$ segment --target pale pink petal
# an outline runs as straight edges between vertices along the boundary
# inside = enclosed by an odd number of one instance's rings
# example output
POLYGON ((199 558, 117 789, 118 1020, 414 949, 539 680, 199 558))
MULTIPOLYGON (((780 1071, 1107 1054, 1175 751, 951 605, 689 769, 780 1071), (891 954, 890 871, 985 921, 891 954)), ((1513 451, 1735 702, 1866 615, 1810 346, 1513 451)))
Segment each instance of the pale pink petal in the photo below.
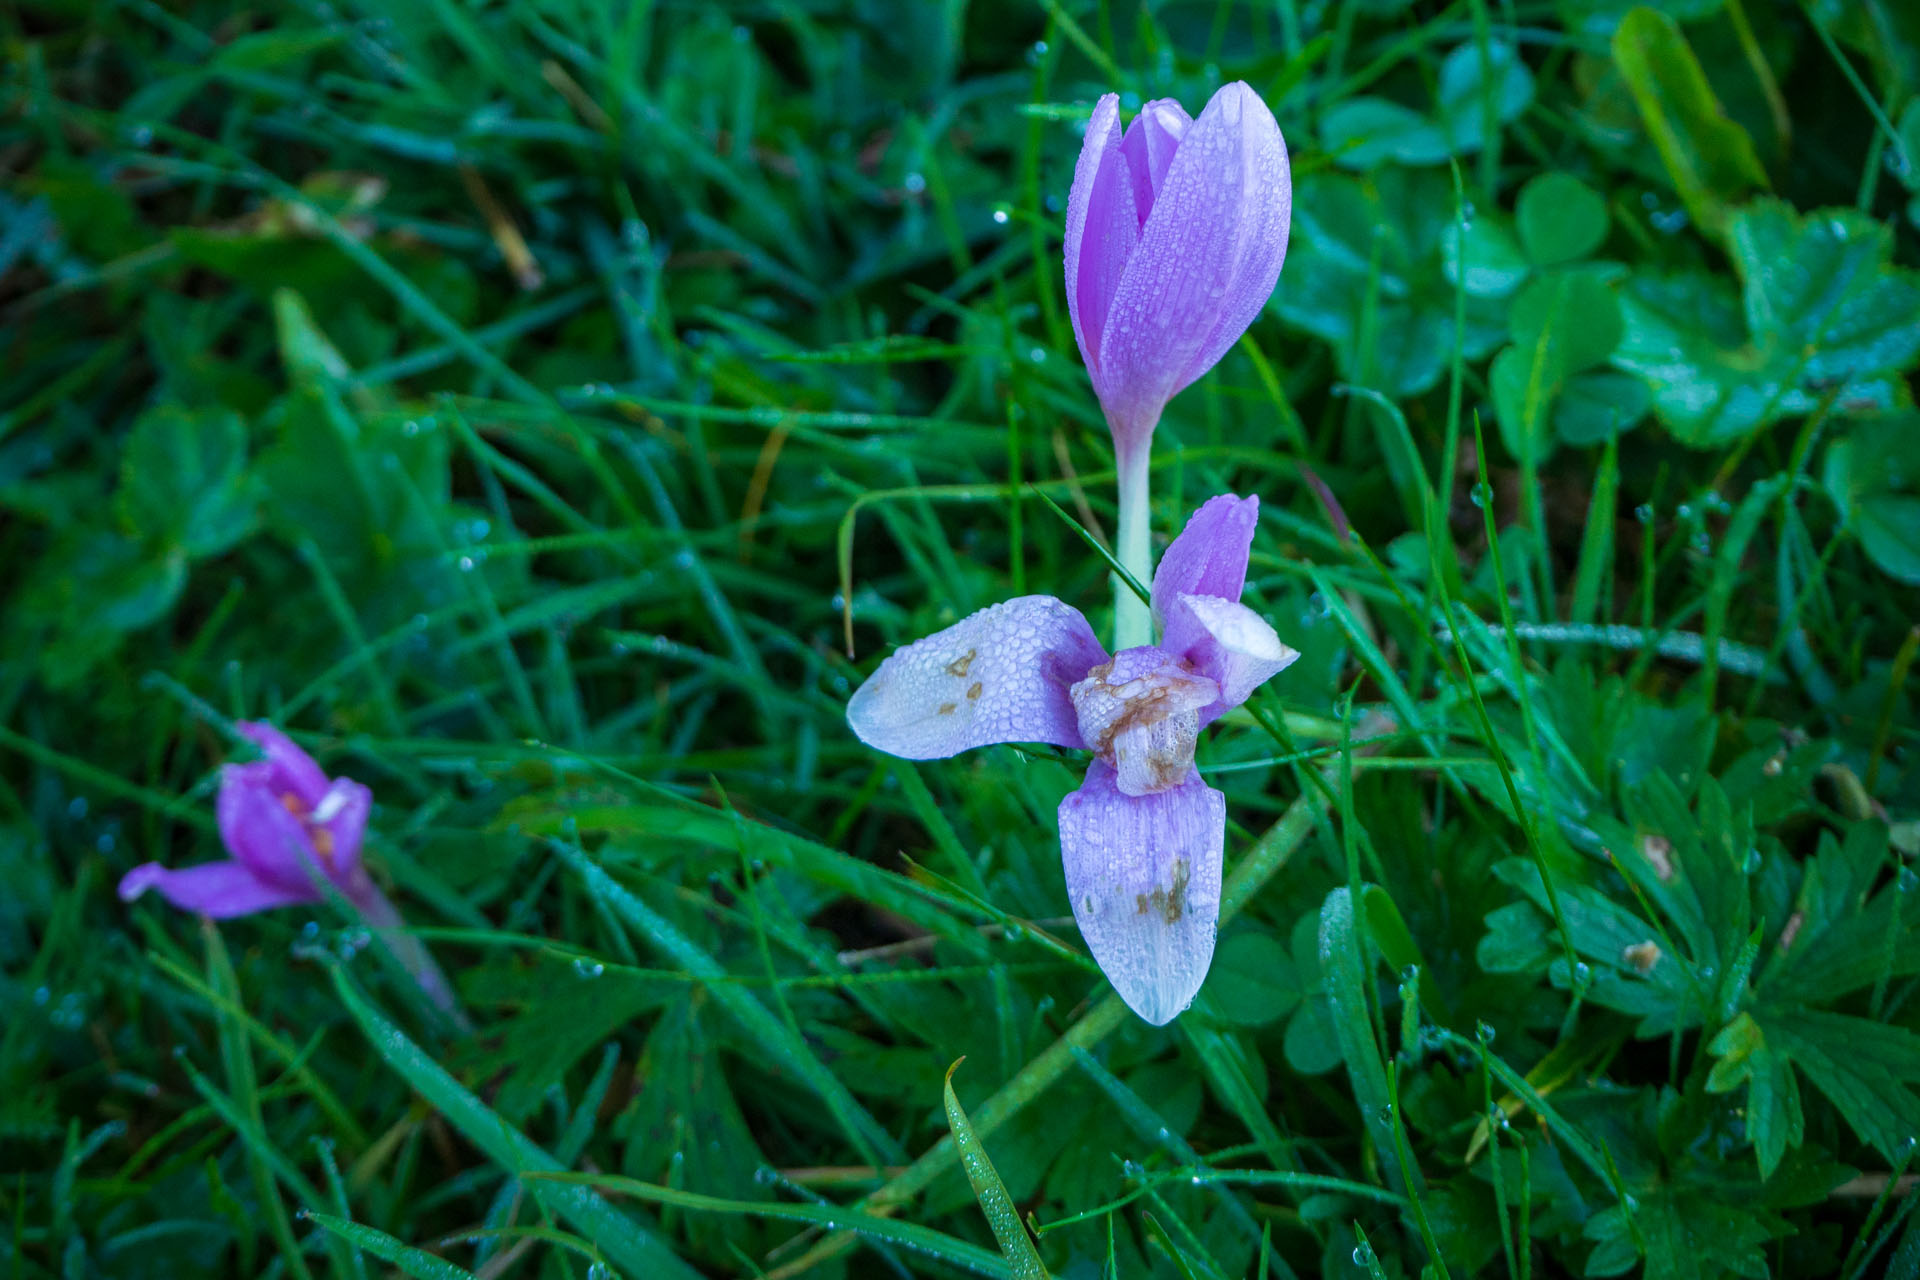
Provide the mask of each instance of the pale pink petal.
MULTIPOLYGON (((1211 596, 1238 601, 1244 586, 1251 546, 1258 523, 1258 497, 1239 498, 1233 495, 1219 495, 1201 506, 1165 551, 1156 569, 1151 587, 1152 605, 1164 624, 1171 631, 1180 596, 1190 594, 1211 596)), ((1165 644, 1171 651, 1180 652, 1180 646, 1165 644)))
POLYGON ((1161 99, 1147 103, 1127 128, 1122 143, 1122 150, 1129 164, 1137 216, 1142 225, 1149 219, 1157 191, 1162 187, 1180 142, 1193 120, 1176 100, 1161 99))
POLYGON ((227 860, 172 871, 156 863, 148 863, 130 870, 119 883, 119 897, 130 902, 151 888, 159 891, 173 906, 217 919, 229 918, 275 907, 322 901, 323 894, 313 886, 299 887, 264 881, 239 861, 227 860))
POLYGON ((1132 797, 1182 786, 1192 770, 1201 709, 1221 700, 1221 690, 1214 680, 1199 674, 1161 648, 1142 646, 1123 651, 1108 662, 1097 665, 1071 691, 1081 736, 1089 748, 1115 767, 1117 789, 1132 797))
POLYGON ((1139 235, 1140 220, 1135 207, 1133 182, 1121 145, 1117 94, 1103 95, 1090 118, 1069 197, 1064 240, 1065 280, 1070 316, 1081 353, 1098 390, 1101 377, 1101 347, 1111 303, 1139 235))
POLYGON ((1246 701, 1255 689, 1301 656, 1282 641, 1268 621, 1243 604, 1214 597, 1187 594, 1180 598, 1181 635, 1170 625, 1165 647, 1181 654, 1194 668, 1218 684, 1221 696, 1198 713, 1201 726, 1246 701), (1185 641, 1176 650, 1175 640, 1185 641), (1191 639, 1184 631, 1192 627, 1191 639))
POLYGON ((309 808, 319 803, 329 784, 325 773, 312 757, 276 727, 266 722, 238 722, 234 728, 261 747, 268 765, 273 768, 275 789, 292 792, 309 808))
POLYGON ((1196 771, 1177 789, 1135 798, 1118 791, 1114 769, 1096 759, 1082 787, 1061 802, 1059 820, 1065 879, 1074 916, 1089 950, 1122 999, 1145 1021, 1162 1026, 1191 1004, 1210 967, 1220 904, 1226 798, 1203 783, 1196 771))
POLYGON ((1181 140, 1114 296, 1100 340, 1101 365, 1096 384, 1110 423, 1155 423, 1168 400, 1213 365, 1241 334, 1270 297, 1284 258, 1291 207, 1290 177, 1285 146, 1271 113, 1250 88, 1239 82, 1222 87, 1181 140))
POLYGON ((857 690, 848 704, 848 722, 862 742, 908 760, 943 758, 974 747, 1005 742, 1042 742, 1076 749, 1083 745, 1068 689, 1107 656, 1081 613, 1063 602, 1048 596, 1025 596, 983 609, 951 627, 895 651, 857 690))

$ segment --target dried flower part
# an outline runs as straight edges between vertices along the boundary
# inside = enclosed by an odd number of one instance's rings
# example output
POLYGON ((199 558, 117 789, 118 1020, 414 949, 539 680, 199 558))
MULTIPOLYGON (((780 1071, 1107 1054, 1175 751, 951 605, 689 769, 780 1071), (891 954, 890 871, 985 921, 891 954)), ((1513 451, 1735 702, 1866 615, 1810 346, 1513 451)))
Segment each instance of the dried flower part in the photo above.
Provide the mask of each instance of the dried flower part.
POLYGON ((1059 818, 1063 866, 1073 914, 1089 950, 1119 994, 1140 1018, 1162 1026, 1186 1009, 1202 984, 1212 960, 1220 902, 1226 799, 1192 772, 1174 788, 1144 796, 1130 796, 1119 788, 1117 770, 1098 759, 1090 767, 1084 785, 1061 802, 1059 818))
POLYGON ((1087 746, 1116 769, 1118 789, 1127 796, 1143 796, 1166 791, 1183 783, 1192 772, 1200 709, 1219 699, 1219 686, 1156 646, 1125 650, 1108 662, 1096 666, 1070 690, 1080 732, 1087 746))
POLYGON ((1068 689, 1106 655, 1081 613, 1055 598, 1029 595, 983 609, 946 629, 897 650, 857 689, 847 708, 849 725, 864 743, 907 760, 943 758, 974 747, 1009 742, 1041 742, 1076 748, 1084 745, 1068 689))
POLYGON ((1270 297, 1284 260, 1292 208, 1287 150, 1271 111, 1248 86, 1237 81, 1218 90, 1196 121, 1168 99, 1149 103, 1122 134, 1116 94, 1102 97, 1089 123, 1068 201, 1064 258, 1069 309, 1078 343, 1122 455, 1144 452, 1166 402, 1213 366, 1246 329, 1270 297))

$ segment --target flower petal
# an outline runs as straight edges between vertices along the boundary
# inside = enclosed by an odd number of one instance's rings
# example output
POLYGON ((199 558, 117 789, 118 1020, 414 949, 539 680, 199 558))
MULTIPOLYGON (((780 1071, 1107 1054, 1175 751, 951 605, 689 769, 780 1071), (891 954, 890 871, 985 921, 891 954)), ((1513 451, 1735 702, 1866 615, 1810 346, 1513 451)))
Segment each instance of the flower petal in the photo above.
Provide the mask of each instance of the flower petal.
POLYGON ((1181 597, 1182 626, 1192 626, 1199 634, 1180 650, 1193 666, 1219 685, 1220 698, 1199 711, 1202 726, 1245 701, 1255 689, 1301 656, 1282 641, 1267 620, 1237 601, 1189 594, 1181 597))
POLYGON ((1210 968, 1220 903, 1226 798, 1193 774, 1179 788, 1132 798, 1117 790, 1114 769, 1096 759, 1082 787, 1061 802, 1059 820, 1065 878, 1075 919, 1094 958, 1128 1006, 1149 1023, 1164 1025, 1190 1004, 1210 968))
POLYGON ((1179 103, 1171 98, 1148 102, 1127 128, 1122 143, 1122 150, 1129 164, 1137 216, 1142 225, 1149 218, 1156 194, 1163 185, 1180 141, 1193 120, 1179 103))
MULTIPOLYGON (((1173 629, 1179 610, 1179 597, 1190 594, 1212 596, 1237 602, 1243 591, 1251 546, 1258 522, 1258 497, 1239 498, 1229 494, 1214 497, 1200 507, 1161 557, 1151 585, 1152 605, 1169 633, 1173 629)), ((1181 646, 1163 641, 1163 647, 1179 655, 1181 646)))
POLYGON ((1082 355, 1098 389, 1101 376, 1100 348, 1111 303, 1138 238, 1141 220, 1135 206, 1133 181, 1121 144, 1117 94, 1102 96, 1089 121, 1069 197, 1064 238, 1065 281, 1071 320, 1082 355))
POLYGON ((312 878, 314 869, 327 871, 329 859, 321 857, 305 825, 288 804, 299 805, 299 797, 270 786, 270 775, 258 764, 224 766, 222 783, 216 802, 216 822, 227 851, 260 880, 291 892, 319 892, 312 878))
POLYGON ((848 722, 858 737, 874 748, 908 759, 943 758, 976 746, 1017 741, 1043 742, 1076 749, 1083 746, 1068 688, 1107 657, 1081 613, 1051 596, 1027 596, 991 606, 942 631, 900 649, 884 661, 848 701, 848 722))
POLYGON ((1222 87, 1182 138, 1108 311, 1100 343, 1104 387, 1097 383, 1109 419, 1157 419, 1167 400, 1210 368, 1245 330, 1270 297, 1284 258, 1292 204, 1287 151, 1271 112, 1247 85, 1237 82, 1222 87))
POLYGON ((340 881, 359 865, 366 827, 372 804, 371 792, 366 786, 350 779, 340 778, 333 781, 325 794, 307 817, 307 830, 316 850, 322 855, 336 881, 340 881))
POLYGON ((1132 797, 1163 791, 1182 785, 1192 772, 1201 710, 1220 701, 1222 692, 1213 679, 1197 674, 1162 648, 1143 646, 1126 650, 1094 668, 1070 690, 1082 737, 1088 747, 1115 767, 1117 788, 1132 797))
POLYGON ((275 907, 321 901, 321 893, 310 886, 300 888, 264 881, 239 861, 226 860, 174 871, 152 862, 135 868, 120 881, 119 894, 124 901, 132 901, 150 888, 158 890, 173 906, 217 919, 229 918, 275 907))
POLYGON ((276 727, 266 722, 238 722, 235 727, 240 733, 260 746, 274 772, 276 789, 288 791, 295 795, 309 808, 319 803, 329 786, 327 776, 313 758, 276 727))

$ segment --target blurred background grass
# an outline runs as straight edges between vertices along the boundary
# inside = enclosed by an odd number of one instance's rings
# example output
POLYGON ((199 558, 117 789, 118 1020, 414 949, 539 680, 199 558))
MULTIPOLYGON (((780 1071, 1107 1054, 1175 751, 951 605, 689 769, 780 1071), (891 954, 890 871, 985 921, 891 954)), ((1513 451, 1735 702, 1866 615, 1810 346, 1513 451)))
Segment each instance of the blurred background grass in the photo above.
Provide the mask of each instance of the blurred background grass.
POLYGON ((1916 1275, 1920 1246, 1903 1177, 1920 1130, 1914 652, 1920 559, 1918 19, 1898 0, 1418 3, 773 0, 733 4, 521 0, 269 5, 25 2, 0 12, 0 591, 0 1248, 12 1276, 1151 1275, 1916 1275), (1156 534, 1220 490, 1263 498, 1249 597, 1305 656, 1203 748, 1202 769, 1231 796, 1232 921, 1195 1009, 1163 1030, 1118 1010, 1066 918, 1052 815, 1075 762, 1005 747, 923 767, 874 755, 844 730, 845 695, 890 647, 1025 590, 1061 595, 1106 628, 1106 577, 1072 526, 1111 533, 1111 450, 1064 317, 1057 239, 1082 120, 1099 92, 1200 103, 1238 77, 1272 104, 1294 152, 1294 243, 1271 308, 1215 372, 1173 404, 1156 447, 1156 534), (206 925, 111 890, 130 865, 216 857, 210 801, 236 718, 270 718, 378 796, 368 861, 459 986, 474 1027, 437 1022, 365 934, 322 908, 206 925), (976 1196, 944 1137, 958 1108, 1000 1180, 976 1196))

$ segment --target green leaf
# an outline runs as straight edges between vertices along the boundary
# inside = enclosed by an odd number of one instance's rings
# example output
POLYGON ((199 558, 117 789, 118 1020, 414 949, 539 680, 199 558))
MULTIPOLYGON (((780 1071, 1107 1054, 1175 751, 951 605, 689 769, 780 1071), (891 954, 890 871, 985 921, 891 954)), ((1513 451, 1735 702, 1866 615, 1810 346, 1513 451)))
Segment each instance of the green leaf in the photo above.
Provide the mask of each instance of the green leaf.
POLYGON ((1920 1098, 1907 1086, 1920 1080, 1920 1035, 1896 1025, 1826 1011, 1766 1008, 1757 1012, 1769 1043, 1777 1046, 1836 1108, 1859 1136, 1892 1160, 1920 1129, 1920 1098))
POLYGON ((159 548, 178 547, 195 558, 223 553, 248 535, 258 522, 255 492, 246 472, 246 431, 238 415, 217 411, 196 412, 177 406, 161 406, 143 415, 127 437, 116 498, 122 515, 142 539, 159 548))
POLYGON ((1611 40, 1613 57, 1634 98, 1644 124, 1691 218, 1706 233, 1717 236, 1727 229, 1729 206, 1755 188, 1769 185, 1746 130, 1726 116, 1684 34, 1672 17, 1644 5, 1627 13, 1611 40))
POLYGON ((1521 244, 1534 265, 1551 266, 1588 257, 1606 238, 1609 220, 1604 198, 1580 180, 1566 173, 1550 172, 1535 177, 1523 187, 1517 199, 1515 219, 1521 244))
POLYGON ((1554 446, 1550 412, 1568 377, 1608 358, 1618 344, 1623 330, 1619 303, 1598 268, 1559 270, 1528 285, 1515 300, 1508 320, 1516 344, 1498 355, 1489 374, 1503 443, 1518 460, 1539 462, 1554 446))
POLYGON ((1203 990, 1211 1012, 1221 1020, 1241 1026, 1258 1026, 1273 1022, 1291 1010, 1302 997, 1288 950, 1270 935, 1243 928, 1227 935, 1217 950, 1203 990))
POLYGON ((1323 114, 1320 127, 1322 147, 1344 168, 1369 171, 1388 159, 1406 165, 1434 165, 1446 160, 1449 152, 1447 139, 1440 127, 1420 111, 1383 98, 1359 95, 1333 105, 1323 114))
MULTIPOLYGON (((1330 342, 1343 379, 1398 399, 1418 394, 1440 382, 1455 344, 1456 287, 1447 280, 1440 260, 1442 233, 1454 220, 1455 198, 1449 176, 1437 170, 1389 167, 1362 178, 1326 172, 1302 175, 1295 189, 1293 235, 1285 274, 1271 304, 1283 319, 1330 342)), ((1467 360, 1482 359, 1505 339, 1505 302, 1469 295, 1462 346, 1467 360)))
POLYGON ((1048 1274, 1014 1204, 952 1087, 952 1075, 962 1059, 949 1066, 943 1084, 944 1108, 965 1172, 1004 1256, 1018 1280, 1046 1280, 1048 1274))
POLYGON ((1708 1045, 1708 1052, 1718 1059, 1709 1073, 1706 1088, 1712 1092, 1727 1092, 1747 1083, 1746 1131, 1755 1151, 1762 1180, 1770 1178, 1790 1145, 1797 1148, 1804 1139, 1804 1120, 1800 1105, 1798 1087, 1786 1056, 1769 1046, 1758 1022, 1744 1011, 1718 1033, 1708 1045))
POLYGON ((1463 156, 1476 152, 1486 145, 1489 98, 1495 127, 1514 121, 1534 99, 1533 75, 1511 45, 1497 40, 1488 42, 1484 56, 1478 43, 1471 41, 1454 49, 1441 64, 1436 114, 1452 155, 1463 156))
POLYGON ((1347 886, 1330 891, 1320 912, 1319 949, 1335 1031, 1364 1126, 1381 1161, 1398 1183, 1398 1165, 1390 1116, 1390 1101, 1381 1049, 1375 1039, 1368 1004, 1369 965, 1364 961, 1366 944, 1347 886))
POLYGON ((1887 574, 1910 584, 1920 584, 1920 413, 1906 412, 1858 422, 1848 437, 1834 442, 1827 450, 1821 471, 1824 486, 1870 558, 1887 574))
POLYGON ((1720 447, 1787 416, 1809 412, 1830 395, 1844 412, 1870 412, 1903 406, 1909 398, 1899 376, 1920 360, 1920 274, 1893 266, 1889 229, 1857 211, 1836 208, 1799 216, 1782 203, 1766 199, 1732 216, 1727 243, 1743 287, 1738 302, 1715 278, 1701 274, 1631 279, 1622 299, 1627 331, 1613 362, 1650 382, 1656 413, 1682 443, 1699 448, 1720 447))
POLYGON ((1652 405, 1652 396, 1646 384, 1634 376, 1608 371, 1577 373, 1567 380, 1553 409, 1554 432, 1562 442, 1575 447, 1584 447, 1604 443, 1609 437, 1631 430, 1646 414, 1652 405))
POLYGON ((1528 258, 1507 222, 1498 214, 1482 213, 1468 221, 1463 235, 1458 222, 1449 220, 1442 233, 1441 244, 1443 265, 1449 282, 1460 285, 1468 294, 1478 297, 1505 297, 1513 293, 1525 280, 1531 269, 1528 258))

